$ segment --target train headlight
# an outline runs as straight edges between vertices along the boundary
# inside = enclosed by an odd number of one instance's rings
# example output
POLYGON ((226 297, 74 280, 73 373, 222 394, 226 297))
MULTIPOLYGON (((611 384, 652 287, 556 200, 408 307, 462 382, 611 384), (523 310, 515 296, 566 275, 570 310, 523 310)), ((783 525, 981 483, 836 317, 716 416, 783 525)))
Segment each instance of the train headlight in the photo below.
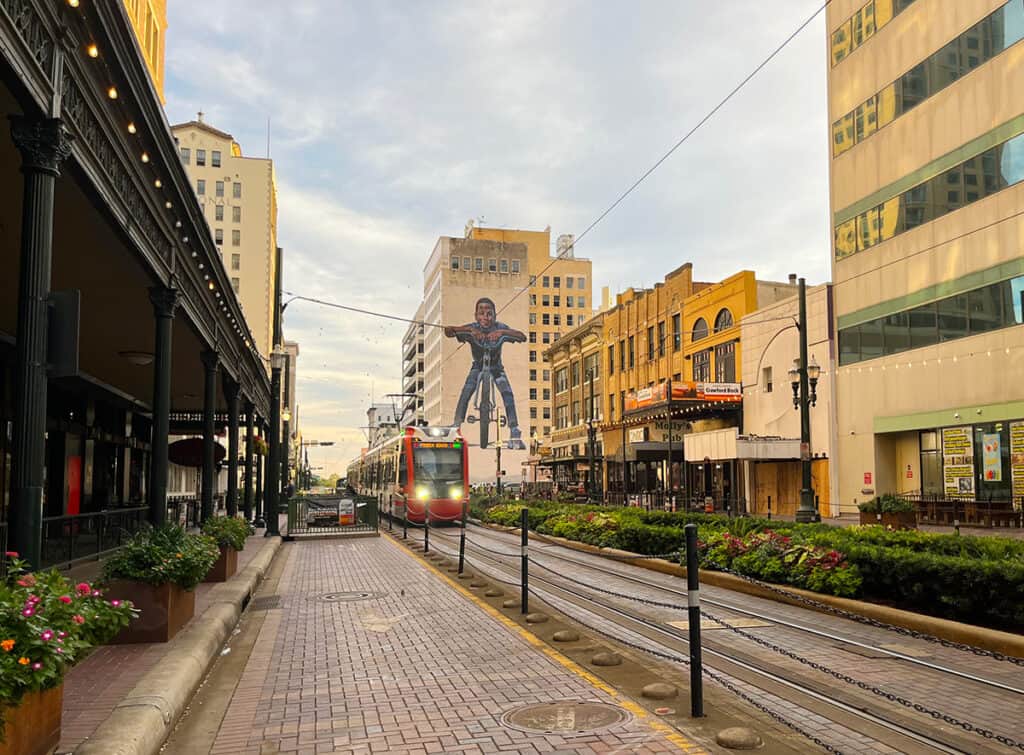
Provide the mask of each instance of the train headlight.
POLYGON ((425 487, 421 487, 416 490, 416 497, 420 500, 426 501, 425 500, 429 499, 430 495, 429 489, 425 487))
POLYGON ((460 487, 456 486, 449 489, 449 497, 452 499, 461 499, 463 494, 462 488, 460 487))

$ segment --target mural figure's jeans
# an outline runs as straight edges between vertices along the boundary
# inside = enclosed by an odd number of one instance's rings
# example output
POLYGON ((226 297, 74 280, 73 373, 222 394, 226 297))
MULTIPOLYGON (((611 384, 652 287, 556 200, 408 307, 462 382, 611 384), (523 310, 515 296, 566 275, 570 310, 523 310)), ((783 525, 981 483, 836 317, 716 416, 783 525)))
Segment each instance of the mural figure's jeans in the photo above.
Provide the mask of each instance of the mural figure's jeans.
MULTIPOLYGON (((518 422, 514 394, 506 374, 502 367, 491 367, 490 371, 496 386, 502 397, 505 407, 507 420, 509 428, 518 428, 518 422)), ((482 367, 473 366, 470 370, 460 395, 457 406, 454 421, 454 425, 460 425, 464 423, 471 398, 475 392, 482 372, 482 367)))

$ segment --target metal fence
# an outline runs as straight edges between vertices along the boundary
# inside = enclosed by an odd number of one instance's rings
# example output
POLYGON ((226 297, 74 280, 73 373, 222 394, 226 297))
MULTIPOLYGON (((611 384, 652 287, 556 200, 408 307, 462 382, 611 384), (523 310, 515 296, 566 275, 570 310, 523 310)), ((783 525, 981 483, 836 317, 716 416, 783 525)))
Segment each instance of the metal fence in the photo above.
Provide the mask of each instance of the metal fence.
POLYGON ((686 496, 683 492, 649 491, 633 493, 624 493, 620 491, 610 491, 604 494, 604 504, 611 506, 640 508, 650 511, 668 511, 712 513, 731 515, 743 515, 747 513, 746 499, 740 498, 686 496))
POLYGON ((377 533, 379 524, 378 504, 375 498, 364 496, 342 496, 335 494, 324 495, 303 495, 291 497, 288 501, 286 532, 286 537, 317 535, 335 536, 362 533, 377 533))
POLYGON ((100 558, 105 554, 116 549, 147 522, 148 506, 135 507, 82 514, 44 517, 42 525, 42 567, 57 566, 61 568, 68 568, 81 561, 100 558))
POLYGON ((168 499, 168 508, 167 521, 181 526, 187 529, 198 528, 200 524, 201 504, 198 498, 186 496, 168 499))
POLYGON ((979 500, 974 496, 919 494, 902 494, 897 498, 915 504, 918 524, 925 524, 952 526, 956 524, 963 526, 1019 528, 1024 526, 1024 499, 996 498, 979 500))

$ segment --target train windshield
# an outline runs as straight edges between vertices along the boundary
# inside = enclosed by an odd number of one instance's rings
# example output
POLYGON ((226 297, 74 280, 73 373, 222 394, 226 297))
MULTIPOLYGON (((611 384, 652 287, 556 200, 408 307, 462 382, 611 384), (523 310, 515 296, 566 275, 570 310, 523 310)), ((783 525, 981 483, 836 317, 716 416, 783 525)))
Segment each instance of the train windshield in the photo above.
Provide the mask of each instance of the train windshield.
POLYGON ((463 481, 463 453, 461 448, 432 448, 416 447, 413 454, 415 486, 429 488, 433 497, 449 497, 449 488, 453 486, 461 486, 463 481))

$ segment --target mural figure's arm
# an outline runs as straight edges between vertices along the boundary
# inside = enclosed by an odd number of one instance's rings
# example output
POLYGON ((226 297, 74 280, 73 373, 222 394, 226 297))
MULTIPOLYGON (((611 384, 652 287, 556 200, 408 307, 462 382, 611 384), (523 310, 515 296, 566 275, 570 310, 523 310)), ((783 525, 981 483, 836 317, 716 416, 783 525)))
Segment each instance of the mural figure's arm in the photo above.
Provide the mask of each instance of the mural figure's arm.
POLYGON ((443 332, 446 337, 453 337, 462 342, 476 339, 478 330, 474 325, 465 325, 463 326, 445 326, 443 332))
POLYGON ((488 332, 487 339, 492 342, 504 337, 513 342, 525 342, 527 339, 526 335, 520 331, 510 328, 505 327, 496 329, 488 332))

